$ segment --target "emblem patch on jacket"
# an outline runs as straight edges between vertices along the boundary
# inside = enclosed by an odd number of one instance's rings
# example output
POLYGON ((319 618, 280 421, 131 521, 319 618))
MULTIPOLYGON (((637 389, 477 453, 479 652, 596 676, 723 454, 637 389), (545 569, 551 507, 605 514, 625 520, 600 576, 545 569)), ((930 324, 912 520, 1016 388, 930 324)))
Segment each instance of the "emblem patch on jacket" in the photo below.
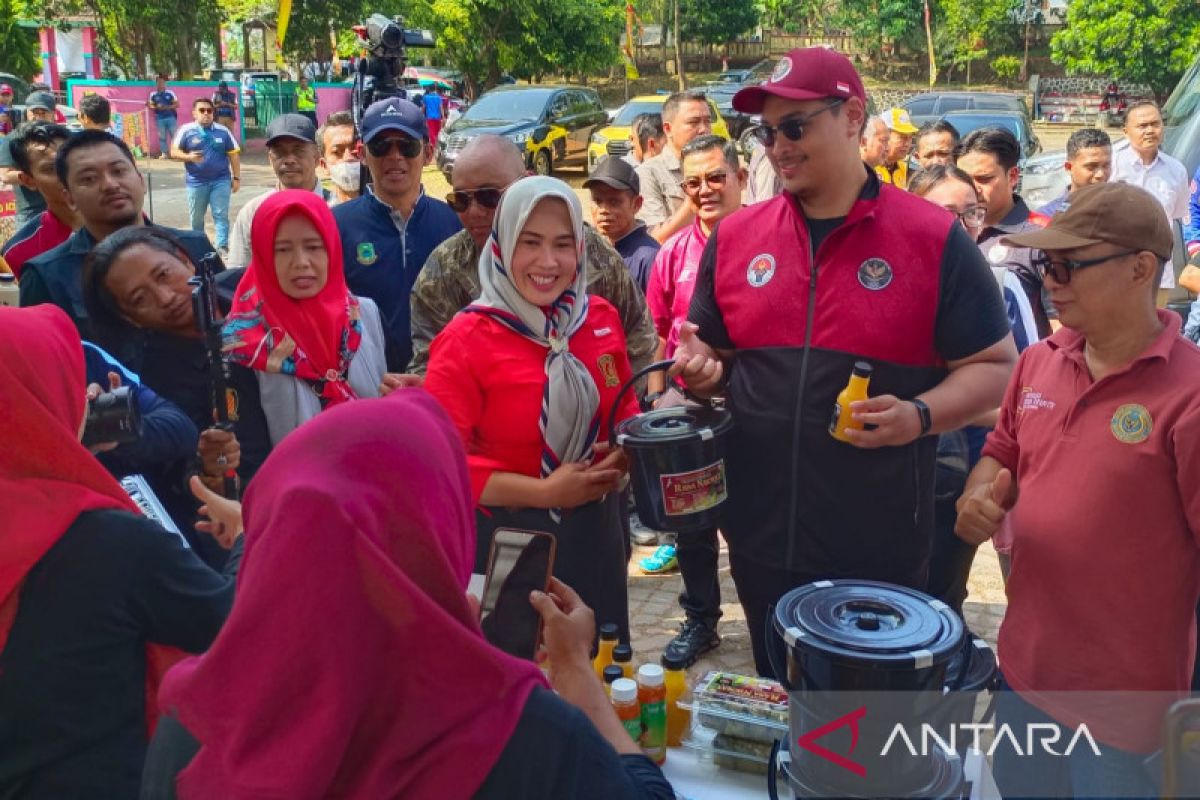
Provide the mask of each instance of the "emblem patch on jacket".
POLYGON ((357 262, 365 266, 373 265, 377 260, 377 256, 374 244, 369 242, 357 244, 356 253, 357 262))
POLYGON ((890 284, 894 276, 891 266, 885 260, 878 258, 870 258, 861 263, 858 272, 858 279, 861 285, 868 290, 877 291, 884 289, 890 284))

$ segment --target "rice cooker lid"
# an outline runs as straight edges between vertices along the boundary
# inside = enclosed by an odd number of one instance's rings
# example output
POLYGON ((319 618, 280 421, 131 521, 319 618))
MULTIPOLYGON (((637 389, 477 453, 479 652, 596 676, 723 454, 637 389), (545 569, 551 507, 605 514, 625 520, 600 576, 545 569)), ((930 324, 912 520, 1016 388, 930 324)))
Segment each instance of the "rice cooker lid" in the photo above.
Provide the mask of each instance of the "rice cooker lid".
POLYGON ((731 416, 727 410, 704 407, 685 407, 681 406, 654 410, 637 415, 622 422, 618 427, 617 443, 621 446, 650 446, 667 443, 681 443, 689 441, 707 441, 728 431, 732 424, 731 416))
POLYGON ((774 620, 776 628, 790 648, 826 656, 839 661, 881 662, 898 667, 924 668, 949 661, 959 652, 964 634, 963 623, 946 604, 920 592, 887 583, 857 580, 817 581, 789 592, 778 603, 774 620))

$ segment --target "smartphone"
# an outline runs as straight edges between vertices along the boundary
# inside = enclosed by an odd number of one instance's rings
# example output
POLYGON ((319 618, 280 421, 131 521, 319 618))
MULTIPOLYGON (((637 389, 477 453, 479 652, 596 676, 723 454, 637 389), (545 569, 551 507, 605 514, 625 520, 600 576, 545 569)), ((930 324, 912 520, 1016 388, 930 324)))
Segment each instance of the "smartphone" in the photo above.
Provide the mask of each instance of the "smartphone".
POLYGON ((481 601, 481 626, 485 636, 492 645, 519 658, 534 660, 541 637, 542 619, 529 601, 531 591, 546 591, 553 567, 556 541, 553 535, 541 532, 501 528, 496 530, 493 538, 481 601))

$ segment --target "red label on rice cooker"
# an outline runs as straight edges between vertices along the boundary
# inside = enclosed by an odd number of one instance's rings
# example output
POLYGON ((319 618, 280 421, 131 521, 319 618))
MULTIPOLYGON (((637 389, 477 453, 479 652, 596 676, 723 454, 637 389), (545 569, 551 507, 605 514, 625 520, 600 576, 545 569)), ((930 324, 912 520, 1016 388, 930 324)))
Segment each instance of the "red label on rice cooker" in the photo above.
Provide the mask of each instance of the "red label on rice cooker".
POLYGON ((668 516, 684 515, 708 510, 722 503, 727 497, 727 486, 723 459, 701 469, 684 473, 664 474, 660 476, 664 509, 668 516))

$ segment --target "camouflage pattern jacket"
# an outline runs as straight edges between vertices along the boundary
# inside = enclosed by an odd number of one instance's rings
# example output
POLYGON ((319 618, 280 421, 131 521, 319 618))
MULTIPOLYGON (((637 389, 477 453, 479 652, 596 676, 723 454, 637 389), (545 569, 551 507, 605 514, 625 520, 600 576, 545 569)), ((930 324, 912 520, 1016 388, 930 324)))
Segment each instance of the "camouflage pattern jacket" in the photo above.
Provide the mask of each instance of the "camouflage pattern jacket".
MULTIPOLYGON (((417 279, 411 294, 411 326, 413 357, 408 369, 410 373, 425 375, 431 342, 461 309, 477 299, 480 293, 478 274, 479 251, 468 231, 464 230, 447 239, 430 254, 417 279)), ((614 305, 622 320, 630 362, 635 371, 651 363, 658 343, 656 332, 643 294, 620 256, 607 240, 589 226, 585 225, 587 269, 589 293, 600 296, 614 305)))

